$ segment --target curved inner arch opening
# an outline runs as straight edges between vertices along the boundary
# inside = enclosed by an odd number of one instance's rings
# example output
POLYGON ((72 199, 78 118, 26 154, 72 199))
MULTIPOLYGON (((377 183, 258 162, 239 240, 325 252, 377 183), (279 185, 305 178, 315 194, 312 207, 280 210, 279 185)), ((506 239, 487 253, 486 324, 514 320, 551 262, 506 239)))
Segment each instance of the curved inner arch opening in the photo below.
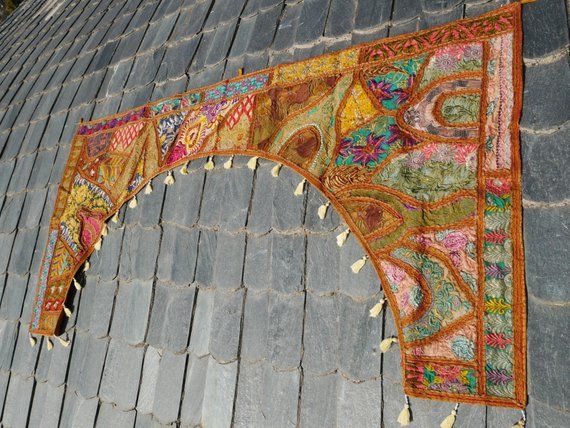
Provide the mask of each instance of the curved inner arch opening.
MULTIPOLYGON (((206 157, 205 169, 221 168, 214 156, 244 155, 265 158, 293 169, 328 198, 364 249, 352 269, 357 272, 364 263, 371 263, 384 286, 383 290, 394 314, 402 356, 405 390, 410 395, 450 397, 457 401, 476 401, 483 390, 481 320, 477 313, 481 272, 481 249, 478 245, 480 210, 478 180, 481 112, 484 106, 484 44, 475 41, 387 62, 372 62, 354 69, 345 66, 357 51, 342 51, 330 65, 324 65, 321 58, 289 66, 300 68, 292 74, 289 68, 278 69, 270 76, 266 71, 139 109, 92 124, 82 124, 74 140, 51 226, 31 327, 32 332, 50 335, 59 334, 70 282, 105 234, 105 223, 126 203, 135 207, 138 193, 157 175, 180 167, 183 175, 191 160, 206 157)), ((488 189, 499 201, 509 190, 507 181, 494 180, 488 189)), ((486 266, 491 275, 505 275, 504 266, 486 266)), ((301 196, 309 185, 303 180, 293 192, 301 196)), ((503 302, 493 300, 494 309, 504 313, 503 302)), ((508 337, 497 335, 495 341, 508 346, 508 337)), ((500 241, 503 231, 498 230, 493 236, 500 241)), ((250 167, 255 168, 258 160, 252 159, 250 167)), ((167 184, 175 180, 168 172, 167 184)))

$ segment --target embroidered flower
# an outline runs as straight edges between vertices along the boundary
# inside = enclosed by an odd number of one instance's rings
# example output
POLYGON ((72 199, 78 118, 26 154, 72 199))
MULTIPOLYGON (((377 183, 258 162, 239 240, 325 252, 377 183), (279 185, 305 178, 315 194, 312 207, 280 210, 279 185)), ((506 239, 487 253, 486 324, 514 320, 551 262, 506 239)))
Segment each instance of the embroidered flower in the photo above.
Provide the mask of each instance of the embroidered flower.
POLYGON ((436 57, 435 62, 436 67, 441 70, 445 72, 451 72, 457 67, 458 63, 458 58, 446 53, 436 57))
POLYGON ((463 51, 463 56, 464 60, 468 61, 475 60, 480 60, 482 57, 482 46, 478 44, 472 44, 465 46, 465 47, 463 51))
POLYGON ((453 252, 463 250, 468 242, 467 237, 463 233, 456 231, 447 234, 442 241, 443 245, 449 250, 453 252))
POLYGON ((420 151, 414 151, 407 156, 405 160, 405 164, 408 168, 416 170, 420 169, 425 163, 426 159, 425 160, 425 155, 420 151))

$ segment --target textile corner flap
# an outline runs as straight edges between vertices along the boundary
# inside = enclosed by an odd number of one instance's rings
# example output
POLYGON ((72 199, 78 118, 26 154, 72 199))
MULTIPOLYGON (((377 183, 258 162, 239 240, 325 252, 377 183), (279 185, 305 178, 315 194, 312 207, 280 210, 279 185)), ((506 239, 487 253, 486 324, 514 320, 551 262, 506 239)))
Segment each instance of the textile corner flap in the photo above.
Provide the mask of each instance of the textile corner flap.
POLYGON ((39 277, 30 328, 32 334, 58 335, 66 310, 65 303, 76 273, 100 243, 106 229, 105 223, 126 201, 136 201, 136 194, 157 175, 198 157, 241 154, 267 158, 296 170, 327 197, 357 237, 376 270, 395 317, 401 351, 405 393, 412 396, 522 408, 526 401, 526 310, 521 229, 521 192, 518 125, 521 106, 521 31, 520 4, 514 3, 482 16, 407 35, 384 39, 295 63, 281 65, 155 102, 118 115, 80 124, 74 138, 57 197, 39 277))

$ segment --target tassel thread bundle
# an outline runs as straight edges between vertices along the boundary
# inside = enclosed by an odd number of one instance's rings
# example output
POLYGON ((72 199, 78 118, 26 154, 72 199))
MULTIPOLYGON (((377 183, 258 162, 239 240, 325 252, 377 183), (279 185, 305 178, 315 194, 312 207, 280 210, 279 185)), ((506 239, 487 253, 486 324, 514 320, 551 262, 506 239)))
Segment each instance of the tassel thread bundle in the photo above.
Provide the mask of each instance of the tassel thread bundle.
POLYGON ((90 263, 87 259, 84 264, 84 266, 83 271, 86 272, 90 269, 90 263))
POLYGON ((318 217, 322 220, 324 220, 326 216, 328 209, 328 208, 330 205, 330 201, 326 202, 326 203, 321 205, 318 209, 318 217))
POLYGON ((145 187, 144 194, 147 195, 151 194, 153 190, 153 188, 151 182, 149 181, 145 187))
POLYGON ((402 426, 407 426, 410 424, 411 418, 410 407, 409 400, 407 396, 405 396, 405 404, 397 419, 397 422, 402 426))
POLYGON ((180 170, 180 174, 184 175, 188 175, 189 174, 188 167, 188 163, 187 163, 183 165, 180 170))
POLYGON ((102 229, 101 231, 101 235, 102 237, 106 237, 108 234, 108 228, 106 223, 103 223, 102 229))
POLYGON ((280 170, 282 166, 281 164, 276 164, 271 170, 271 175, 276 178, 277 177, 279 176, 280 170))
POLYGON ((128 205, 129 207, 129 208, 133 209, 137 207, 138 204, 136 196, 134 196, 130 201, 128 205))
POLYGON ((70 340, 67 339, 67 340, 62 337, 63 336, 58 336, 57 338, 62 346, 67 347, 70 345, 70 340))
POLYGON ((46 339, 46 346, 48 351, 51 351, 53 348, 53 343, 49 337, 47 338, 46 339))
POLYGON ((174 177, 171 171, 170 170, 164 180, 164 184, 168 186, 171 185, 172 185, 176 182, 175 181, 174 177))
POLYGON ((112 222, 114 223, 118 223, 119 219, 118 211, 116 212, 115 213, 111 219, 112 222))
POLYGON ((255 170, 257 167, 258 162, 258 158, 257 156, 253 156, 247 163, 247 167, 251 170, 255 170))
POLYGON ((456 420, 457 412, 460 403, 456 403, 456 404, 450 415, 449 415, 444 419, 440 425, 440 428, 453 428, 454 424, 456 420))
POLYGON ((100 239, 95 242, 94 247, 95 251, 99 251, 101 249, 102 241, 101 239, 100 239))
POLYGON ((74 277, 73 279, 73 284, 76 290, 79 291, 83 288, 82 287, 79 283, 74 277))
POLYGON ((382 310, 386 300, 385 298, 382 298, 378 303, 371 308, 369 312, 370 316, 370 317, 374 318, 378 317, 382 310))
POLYGON ((366 255, 352 264, 351 267, 352 272, 356 274, 360 272, 360 271, 364 266, 368 258, 366 255))
POLYGON ((208 171, 213 170, 215 166, 212 156, 210 156, 207 161, 204 165, 204 169, 208 171))
POLYGON ((29 342, 31 347, 34 347, 36 345, 37 341, 37 339, 31 335, 31 333, 28 334, 29 338, 29 342))
POLYGON ((380 346, 380 351, 383 353, 387 352, 391 347, 394 344, 398 342, 398 339, 395 337, 389 337, 381 341, 380 346))
POLYGON ((303 179, 297 186, 294 192, 295 197, 296 196, 300 196, 303 194, 305 186, 306 180, 307 179, 303 179))
POLYGON ((233 165, 233 160, 234 156, 230 156, 230 157, 223 165, 224 169, 231 169, 233 165))
POLYGON ((336 241, 338 246, 341 247, 343 246, 347 239, 350 233, 350 229, 346 229, 346 230, 338 235, 337 234, 336 241))
POLYGON ((72 312, 71 309, 70 309, 64 305, 63 304, 63 308, 66 316, 69 318, 72 316, 72 312))

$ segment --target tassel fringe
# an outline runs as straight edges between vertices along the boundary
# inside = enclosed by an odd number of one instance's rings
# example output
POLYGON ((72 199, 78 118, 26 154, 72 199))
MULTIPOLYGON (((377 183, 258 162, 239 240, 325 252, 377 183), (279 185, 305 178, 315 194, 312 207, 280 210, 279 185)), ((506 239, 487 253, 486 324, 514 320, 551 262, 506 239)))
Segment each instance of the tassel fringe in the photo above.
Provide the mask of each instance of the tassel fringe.
POLYGON ((181 167, 179 172, 180 172, 181 175, 187 175, 189 174, 188 167, 188 162, 181 167))
POLYGON ((73 284, 76 290, 79 291, 83 288, 82 287, 79 283, 74 277, 73 279, 73 284))
POLYGON ((337 235, 336 239, 338 247, 342 247, 346 241, 350 233, 350 229, 346 229, 346 230, 338 235, 337 235))
POLYGON ((72 312, 71 309, 70 309, 64 305, 63 304, 63 308, 66 316, 69 318, 72 316, 72 312))
POLYGON ((102 229, 101 232, 101 236, 105 237, 106 236, 108 235, 108 228, 106 223, 103 223, 102 229))
POLYGON ((53 348, 53 343, 49 337, 47 338, 46 339, 46 346, 48 351, 51 351, 53 348))
POLYGON ((253 156, 247 163, 247 165, 250 170, 255 170, 257 167, 258 162, 258 158, 257 156, 253 156))
POLYGON ((58 336, 57 338, 62 346, 67 347, 70 345, 70 340, 67 340, 62 337, 63 336, 58 336))
POLYGON ((231 169, 233 165, 233 160, 234 156, 230 156, 230 157, 223 165, 224 169, 231 169))
POLYGON ((318 209, 318 215, 321 220, 324 220, 326 216, 328 209, 329 205, 330 207, 330 202, 326 202, 325 204, 321 205, 318 209))
POLYGON ((112 222, 114 223, 118 223, 119 219, 118 211, 116 212, 115 213, 111 219, 112 222))
POLYGON ((212 156, 210 156, 207 161, 204 165, 204 169, 208 171, 213 170, 215 166, 212 156))
POLYGON ((360 271, 364 266, 368 258, 369 257, 365 255, 360 259, 355 262, 351 265, 351 269, 354 274, 359 273, 360 271))
POLYGON ((175 181, 174 177, 171 171, 170 170, 164 180, 164 184, 168 186, 171 185, 172 185, 176 182, 175 181))
POLYGON ((277 164, 272 168, 271 173, 274 178, 275 176, 275 178, 279 176, 280 170, 282 166, 281 164, 277 164))
POLYGON ((295 197, 296 196, 300 196, 303 194, 306 181, 306 179, 303 179, 297 186, 294 192, 295 197))
POLYGON ((90 263, 87 259, 84 264, 84 266, 83 271, 86 272, 90 269, 90 263))
POLYGON ((37 341, 37 339, 31 335, 31 333, 28 334, 29 338, 29 342, 31 347, 34 347, 36 345, 37 341))
POLYGON ((144 194, 147 195, 151 194, 153 190, 153 188, 151 182, 149 181, 145 187, 144 194))
POLYGON ((397 422, 402 426, 407 426, 410 424, 411 418, 409 401, 406 395, 406 402, 404 407, 400 413, 397 419, 397 422))
POLYGON ((99 251, 101 249, 102 241, 101 239, 97 240, 94 246, 95 251, 99 251))
POLYGON ((380 346, 380 351, 383 353, 387 352, 391 347, 392 345, 393 344, 398 342, 398 339, 395 337, 390 337, 381 341, 380 346))
POLYGON ((137 207, 138 204, 136 196, 134 196, 130 201, 128 205, 129 207, 129 208, 133 209, 137 207))
POLYGON ((369 314, 370 312, 370 317, 375 318, 380 314, 382 310, 386 300, 385 298, 382 298, 379 302, 370 309, 369 314))
POLYGON ((449 415, 444 419, 440 425, 440 428, 453 428, 454 424, 456 420, 457 412, 459 405, 459 403, 457 403, 452 411, 450 415, 449 415))

